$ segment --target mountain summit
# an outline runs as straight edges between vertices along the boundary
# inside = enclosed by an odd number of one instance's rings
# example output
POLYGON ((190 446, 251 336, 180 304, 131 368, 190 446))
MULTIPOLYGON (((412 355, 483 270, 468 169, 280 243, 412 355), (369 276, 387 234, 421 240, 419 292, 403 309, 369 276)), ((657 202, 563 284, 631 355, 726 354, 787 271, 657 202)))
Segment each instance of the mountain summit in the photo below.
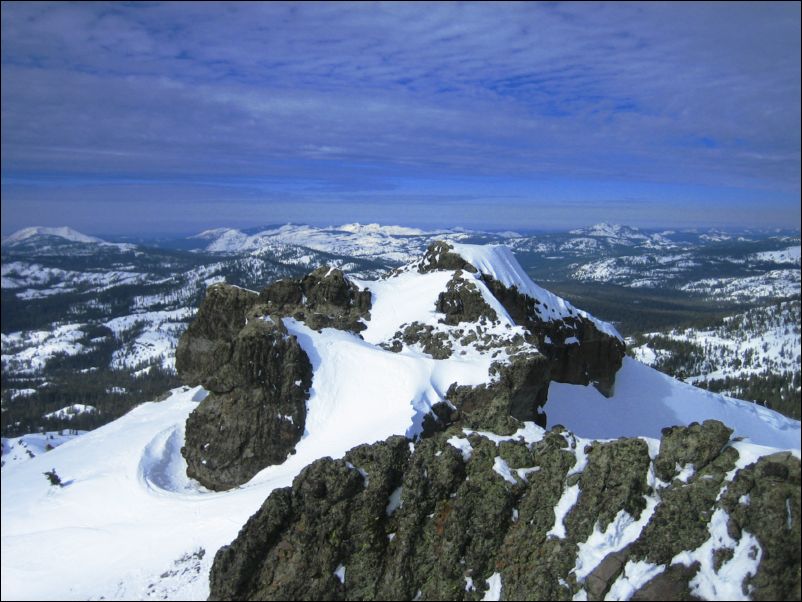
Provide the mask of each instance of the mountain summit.
POLYGON ((3 244, 9 244, 23 242, 33 238, 42 237, 54 237, 66 240, 66 241, 84 243, 105 243, 102 239, 84 234, 66 226, 60 227, 43 227, 42 226, 25 228, 17 231, 3 239, 3 244))

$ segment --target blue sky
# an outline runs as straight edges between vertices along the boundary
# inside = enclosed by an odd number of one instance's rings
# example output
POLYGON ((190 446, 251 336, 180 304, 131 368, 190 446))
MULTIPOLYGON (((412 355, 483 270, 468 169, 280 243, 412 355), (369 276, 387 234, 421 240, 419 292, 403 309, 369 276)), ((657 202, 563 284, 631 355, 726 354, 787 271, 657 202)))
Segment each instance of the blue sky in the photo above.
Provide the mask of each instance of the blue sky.
POLYGON ((800 226, 800 3, 280 3, 4 3, 2 12, 2 232, 30 225, 68 225, 93 233, 190 232, 213 226, 249 226, 290 221, 325 225, 363 220, 424 226, 560 229, 607 220, 645 227, 710 226, 800 226))

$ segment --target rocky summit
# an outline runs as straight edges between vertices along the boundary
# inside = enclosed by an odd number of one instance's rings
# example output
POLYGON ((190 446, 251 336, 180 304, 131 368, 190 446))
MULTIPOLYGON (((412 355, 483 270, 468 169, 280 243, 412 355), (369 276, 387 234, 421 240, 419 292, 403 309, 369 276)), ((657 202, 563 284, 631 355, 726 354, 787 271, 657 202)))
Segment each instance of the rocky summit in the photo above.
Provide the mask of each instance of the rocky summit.
MULTIPOLYGON (((294 335, 289 333, 282 319, 289 318, 315 331, 330 327, 358 335, 376 325, 385 330, 388 320, 371 316, 372 298, 380 295, 391 303, 399 290, 371 291, 371 283, 356 283, 339 270, 322 267, 300 279, 278 280, 258 293, 219 283, 210 287, 196 319, 180 340, 176 354, 176 367, 187 386, 201 385, 211 393, 187 420, 184 450, 189 476, 217 491, 243 484, 265 467, 283 462, 304 434, 306 408, 312 377, 312 363, 294 335)), ((469 263, 474 247, 435 241, 418 262, 389 274, 382 284, 412 289, 427 281, 426 293, 433 295, 433 305, 408 321, 390 320, 391 332, 372 341, 378 349, 442 360, 469 355, 491 358, 487 382, 477 386, 452 382, 442 397, 422 410, 421 427, 427 433, 457 424, 509 433, 527 419, 545 425, 544 407, 550 381, 596 385, 603 393, 610 393, 624 353, 624 344, 611 325, 598 322, 514 272, 481 271, 487 262, 469 263)))
POLYGON ((681 391, 667 381, 652 389, 642 386, 656 377, 624 362, 624 343, 614 328, 531 282, 507 248, 434 242, 421 259, 372 282, 353 278, 336 269, 320 268, 303 278, 275 281, 259 293, 225 285, 211 286, 195 321, 178 344, 177 367, 188 386, 202 385, 209 393, 186 419, 184 454, 188 476, 215 490, 255 486, 270 473, 294 466, 292 486, 276 486, 232 542, 218 550, 210 570, 210 599, 574 600, 800 599, 800 453, 758 446, 742 439, 745 432, 769 443, 798 439, 798 426, 703 392, 681 391), (549 422, 550 403, 574 403, 573 398, 594 399, 622 416, 617 404, 637 402, 625 419, 634 425, 650 423, 653 414, 666 421, 660 437, 632 436, 594 440, 549 422), (719 420, 687 420, 700 412, 734 419, 733 429, 719 420), (617 394, 617 376, 626 390, 617 394))

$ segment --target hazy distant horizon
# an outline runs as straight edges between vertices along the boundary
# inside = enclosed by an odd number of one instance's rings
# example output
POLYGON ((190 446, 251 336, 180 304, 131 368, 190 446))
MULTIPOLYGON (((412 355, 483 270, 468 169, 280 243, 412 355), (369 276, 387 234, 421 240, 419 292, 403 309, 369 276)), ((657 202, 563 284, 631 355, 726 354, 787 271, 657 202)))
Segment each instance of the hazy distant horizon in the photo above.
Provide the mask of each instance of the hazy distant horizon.
MULTIPOLYGON (((364 226, 377 224, 384 227, 392 227, 396 226, 419 229, 425 232, 451 229, 492 233, 515 233, 526 236, 561 233, 571 230, 590 227, 599 223, 568 227, 540 228, 470 228, 460 225, 428 227, 406 223, 348 222, 329 224, 313 224, 301 222, 286 222, 282 223, 258 223, 235 226, 222 224, 196 230, 152 231, 129 231, 123 232, 83 230, 68 224, 45 226, 41 224, 33 224, 8 232, 4 227, 1 235, 4 239, 8 236, 26 228, 41 227, 68 227, 80 233, 112 241, 119 240, 177 239, 191 237, 208 230, 223 228, 228 228, 252 233, 289 226, 308 226, 318 228, 334 228, 358 223, 364 226)), ((728 227, 708 226, 668 228, 660 227, 641 227, 630 224, 606 222, 614 225, 634 228, 646 233, 657 233, 666 231, 689 232, 700 232, 717 231, 730 234, 755 233, 771 233, 776 232, 800 235, 801 227, 728 227)))

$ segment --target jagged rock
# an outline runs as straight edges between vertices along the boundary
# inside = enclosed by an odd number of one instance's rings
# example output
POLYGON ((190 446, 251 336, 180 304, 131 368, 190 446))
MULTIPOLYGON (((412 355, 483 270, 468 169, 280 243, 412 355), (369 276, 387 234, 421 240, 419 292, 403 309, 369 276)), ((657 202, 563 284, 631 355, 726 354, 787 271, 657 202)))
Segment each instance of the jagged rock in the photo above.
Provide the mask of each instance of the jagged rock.
POLYGON ((366 327, 361 320, 369 316, 371 297, 369 291, 361 291, 338 270, 323 267, 298 280, 281 280, 272 284, 259 294, 226 284, 211 285, 195 319, 181 339, 176 352, 176 368, 183 381, 190 386, 201 385, 211 393, 188 418, 186 426, 186 444, 182 450, 188 465, 187 474, 211 489, 225 489, 244 483, 266 466, 284 461, 304 432, 307 399, 312 377, 311 363, 295 338, 288 335, 281 318, 290 316, 302 320, 311 328, 333 327, 358 332, 366 327))
POLYGON ((612 394, 616 372, 620 369, 626 349, 622 341, 600 331, 592 321, 578 314, 561 320, 546 321, 539 318, 536 307, 540 302, 512 288, 507 287, 490 276, 482 273, 482 279, 515 322, 526 327, 536 340, 538 347, 551 361, 551 378, 558 382, 587 385, 592 384, 606 397, 612 394))
POLYGON ((798 600, 802 598, 802 554, 800 550, 800 461, 789 452, 781 452, 760 458, 756 463, 739 471, 737 475, 722 497, 721 506, 728 512, 730 521, 728 526, 731 536, 739 536, 744 531, 756 536, 762 550, 761 561, 756 575, 747 581, 747 586, 755 589, 754 600, 798 600))
POLYGON ((655 471, 658 477, 665 481, 672 479, 678 470, 689 464, 693 464, 696 471, 702 470, 711 460, 719 455, 724 445, 728 442, 733 431, 718 421, 708 420, 701 424, 693 423, 687 427, 669 427, 664 429, 660 451, 655 461, 655 471))
POLYGON ((268 311, 285 316, 291 316, 303 321, 311 328, 317 330, 328 327, 359 332, 366 327, 362 320, 368 318, 371 305, 371 293, 366 290, 360 291, 357 286, 347 279, 341 270, 335 268, 321 267, 299 280, 287 279, 272 283, 260 293, 260 300, 266 304, 268 311))
POLYGON ((476 273, 477 269, 456 253, 452 252, 453 247, 446 242, 442 241, 435 241, 429 245, 423 257, 418 263, 417 267, 419 273, 426 273, 439 270, 464 270, 471 273, 476 273))
POLYGON ((201 385, 209 391, 222 392, 230 391, 234 385, 225 373, 233 351, 233 341, 246 322, 246 312, 260 300, 258 294, 238 287, 224 284, 214 284, 207 289, 206 296, 199 309, 196 317, 180 340, 176 350, 176 368, 184 383, 190 386, 201 385))
POLYGON ((520 426, 519 421, 533 421, 545 427, 545 416, 540 410, 546 402, 549 383, 549 364, 545 357, 538 353, 523 353, 512 357, 508 363, 494 363, 491 367, 491 373, 495 376, 493 383, 473 387, 452 385, 447 392, 446 399, 459 410, 463 425, 473 428, 488 430, 502 434, 512 432, 520 426))
POLYGON ((384 347, 394 352, 400 352, 404 345, 419 345, 422 350, 434 359, 446 359, 452 356, 452 341, 448 333, 436 330, 433 326, 416 322, 405 326, 402 331, 397 332, 389 343, 384 347))
POLYGON ((445 318, 440 321, 449 325, 456 325, 462 322, 469 322, 474 323, 488 321, 494 322, 498 320, 498 316, 495 310, 487 304, 474 283, 463 278, 461 270, 456 272, 453 278, 448 282, 446 291, 439 294, 436 304, 436 311, 445 314, 445 318))
POLYGON ((229 361, 218 369, 226 377, 222 381, 230 384, 230 388, 214 390, 187 419, 185 441, 182 453, 187 461, 187 474, 209 488, 217 490, 225 489, 244 483, 264 467, 284 461, 304 432, 306 413, 305 405, 312 378, 312 367, 307 356, 294 337, 289 336, 280 319, 251 319, 239 332, 231 345, 233 350, 229 361))
MULTIPOLYGON (((558 382, 587 385, 592 383, 603 395, 610 396, 613 390, 616 372, 620 369, 626 349, 623 341, 599 330, 594 322, 577 311, 561 320, 542 320, 537 310, 542 301, 530 297, 517 289, 508 287, 488 274, 481 273, 480 277, 517 325, 523 326, 531 333, 532 341, 551 361, 551 378, 558 382)), ((479 302, 484 303, 477 290, 475 297, 465 284, 459 285, 456 277, 449 284, 449 289, 438 298, 438 310, 446 314, 445 324, 456 324, 464 320, 473 320, 489 312, 479 302)), ((418 264, 418 271, 422 273, 438 270, 464 270, 471 273, 478 273, 477 269, 455 252, 449 242, 437 241, 430 245, 423 258, 418 264)))
POLYGON ((755 599, 796 599, 799 592, 799 460, 790 454, 772 455, 738 471, 728 486, 723 477, 733 468, 738 451, 729 446, 704 463, 702 446, 688 461, 703 468, 687 483, 676 480, 657 492, 646 484, 651 465, 646 444, 638 438, 593 444, 587 451, 587 466, 577 475, 567 476, 576 461, 576 438, 558 427, 530 446, 518 439, 497 443, 477 434, 469 434, 470 458, 447 441, 453 437, 466 438, 461 429, 452 429, 412 444, 401 436, 353 449, 341 461, 324 458, 304 469, 290 488, 274 491, 233 542, 218 552, 211 571, 211 599, 430 599, 479 600, 488 589, 487 580, 496 572, 501 578, 503 599, 570 599, 584 589, 590 599, 603 599, 630 559, 663 564, 666 569, 634 593, 634 599, 694 599, 692 583, 700 564, 670 564, 677 553, 698 548, 709 538, 708 521, 716 510, 730 513, 730 536, 737 540, 747 531, 758 539, 762 554, 759 573, 743 584, 755 599), (602 530, 623 510, 636 519, 645 511, 645 495, 659 495, 658 503, 646 527, 633 543, 599 561, 584 580, 577 581, 574 572, 580 542, 587 540, 594 528, 602 530), (579 485, 578 501, 564 519, 565 537, 548 536, 555 523, 554 507, 570 483, 579 485), (499 471, 500 461, 507 469, 507 477, 499 471))

